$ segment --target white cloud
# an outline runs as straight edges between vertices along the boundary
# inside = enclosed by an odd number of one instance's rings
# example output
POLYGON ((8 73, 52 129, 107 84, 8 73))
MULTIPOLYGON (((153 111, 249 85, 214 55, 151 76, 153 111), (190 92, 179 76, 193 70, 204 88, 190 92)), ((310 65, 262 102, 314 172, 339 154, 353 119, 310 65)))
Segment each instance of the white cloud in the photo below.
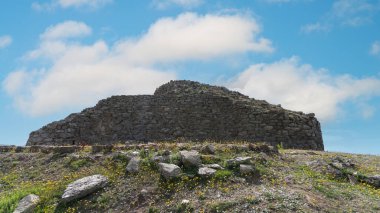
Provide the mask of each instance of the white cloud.
POLYGON ((158 9, 165 9, 169 7, 174 5, 179 6, 185 8, 191 8, 196 7, 202 4, 203 2, 203 0, 153 0, 153 6, 157 8, 158 9))
POLYGON ((361 0, 338 0, 333 2, 331 7, 329 11, 325 14, 314 24, 308 24, 301 27, 301 32, 319 32, 328 31, 325 29, 330 29, 336 26, 357 27, 369 23, 371 23, 375 13, 379 11, 379 4, 373 1, 361 0))
POLYGON ((95 8, 98 7, 103 6, 107 4, 112 2, 112 0, 58 0, 59 3, 61 7, 65 8, 72 7, 81 7, 83 6, 95 8))
POLYGON ((0 49, 3 48, 7 47, 8 46, 12 43, 12 37, 7 35, 3 35, 5 36, 0 36, 0 49))
POLYGON ((25 82, 27 82, 28 77, 29 75, 27 72, 23 71, 15 71, 11 73, 10 73, 6 79, 3 83, 3 85, 6 90, 9 94, 14 95, 18 93, 23 87, 25 82))
POLYGON ((121 40, 110 46, 101 40, 91 44, 84 44, 73 38, 89 35, 91 31, 87 25, 79 22, 63 23, 50 27, 40 36, 41 40, 38 48, 25 54, 31 65, 29 70, 11 72, 3 83, 3 87, 8 94, 12 96, 17 107, 32 115, 44 115, 66 109, 90 106, 100 99, 111 95, 124 94, 151 94, 156 87, 170 80, 177 78, 175 72, 168 70, 161 70, 156 68, 154 64, 175 62, 185 60, 202 60, 224 56, 230 54, 252 51, 259 52, 267 52, 272 50, 269 39, 259 38, 260 29, 255 21, 248 17, 236 15, 209 15, 201 16, 191 13, 186 13, 174 18, 163 18, 152 24, 148 31, 139 38, 121 40), (33 67, 33 61, 42 59, 46 60, 52 65, 39 68, 33 67), (81 30, 71 30, 73 26, 80 26, 81 30))
POLYGON ((120 53, 126 56, 124 57, 132 63, 146 63, 165 62, 194 59, 200 59, 202 60, 223 55, 247 52, 247 51, 264 52, 272 52, 273 48, 270 40, 258 36, 261 30, 257 23, 252 18, 236 15, 208 15, 202 16, 192 13, 184 13, 175 18, 164 18, 158 21, 150 27, 147 33, 138 40, 129 40, 119 43, 118 47, 120 53))
POLYGON ((53 40, 70 38, 81 37, 86 36, 91 34, 92 32, 91 28, 85 24, 81 22, 71 21, 66 21, 57 25, 51 26, 45 30, 45 31, 40 37, 45 40, 53 40))
POLYGON ((113 0, 51 0, 53 1, 47 3, 33 2, 31 7, 35 10, 40 11, 51 11, 58 7, 65 9, 70 7, 77 8, 86 8, 95 9, 101 7, 105 5, 113 2, 113 0))
POLYGON ((340 20, 341 24, 345 25, 354 26, 358 26, 368 22, 371 20, 371 13, 375 11, 375 5, 365 0, 339 0, 335 2, 334 1, 332 8, 332 12, 331 10, 332 16, 333 16, 340 20))
POLYGON ((380 55, 380 41, 375 41, 371 46, 370 50, 370 54, 375 55, 380 55))
POLYGON ((302 26, 301 31, 304 33, 321 32, 326 32, 330 30, 330 26, 326 25, 327 24, 322 24, 318 22, 319 23, 309 24, 308 24, 304 26, 302 26))
MULTIPOLYGON (((253 65, 249 68, 230 81, 227 86, 258 99, 264 99, 276 104, 282 104, 285 108, 307 112, 314 112, 323 121, 328 121, 335 118, 341 111, 341 105, 348 101, 358 101, 359 99, 380 96, 380 79, 376 78, 367 78, 357 79, 348 75, 333 76, 329 75, 327 70, 321 69, 314 69, 310 64, 300 64, 297 56, 292 58, 283 60, 270 64, 259 64, 253 65)), ((361 107, 363 116, 371 116, 371 108, 366 105, 362 105, 367 107, 361 107)))
MULTIPOLYGON (((58 57, 66 51, 67 49, 69 39, 79 38, 84 37, 91 35, 92 30, 89 26, 82 22, 70 21, 66 21, 59 24, 52 26, 48 27, 40 36, 41 42, 39 48, 38 48, 27 53, 25 57, 28 59, 35 59, 41 57, 53 59, 58 57)), ((70 44, 75 46, 75 41, 74 44, 70 44)))

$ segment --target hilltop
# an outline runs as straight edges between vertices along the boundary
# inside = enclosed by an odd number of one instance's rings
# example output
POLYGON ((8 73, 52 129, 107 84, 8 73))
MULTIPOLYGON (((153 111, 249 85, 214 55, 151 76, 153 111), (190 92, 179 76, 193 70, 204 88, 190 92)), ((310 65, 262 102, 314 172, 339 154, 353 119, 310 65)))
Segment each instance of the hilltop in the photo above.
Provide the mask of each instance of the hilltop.
POLYGON ((196 143, 184 141, 172 142, 150 143, 108 146, 58 147, 28 147, 22 150, 10 149, 0 153, 0 212, 12 212, 22 198, 29 194, 36 194, 40 199, 34 212, 380 212, 380 175, 380 156, 360 155, 301 150, 285 150, 280 147, 271 147, 264 144, 233 141, 229 143, 196 143), (74 181, 96 174, 103 175, 109 183, 95 192, 64 203, 62 196, 67 186, 74 181), (178 173, 171 172, 172 178, 162 173, 161 161, 179 168, 178 173), (215 168, 210 170, 204 168, 215 168))

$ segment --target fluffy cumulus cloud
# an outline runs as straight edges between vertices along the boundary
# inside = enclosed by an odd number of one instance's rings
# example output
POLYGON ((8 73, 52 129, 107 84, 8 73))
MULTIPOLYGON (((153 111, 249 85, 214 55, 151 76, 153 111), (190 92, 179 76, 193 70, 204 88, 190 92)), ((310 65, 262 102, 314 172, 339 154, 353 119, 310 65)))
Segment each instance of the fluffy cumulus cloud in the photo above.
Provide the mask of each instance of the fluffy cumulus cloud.
POLYGON ((370 50, 370 54, 375 55, 380 55, 380 41, 375 41, 371 46, 370 50))
POLYGON ((12 43, 12 37, 8 35, 3 35, 5 36, 0 36, 0 49, 4 48, 8 46, 12 43))
POLYGON ((179 6, 185 8, 191 8, 196 7, 202 4, 203 2, 203 0, 153 0, 153 6, 158 9, 164 9, 168 8, 172 6, 179 6))
POLYGON ((120 54, 125 56, 125 59, 132 63, 147 64, 158 62, 165 62, 194 59, 200 59, 202 60, 223 55, 247 52, 247 51, 262 52, 272 52, 273 50, 270 40, 260 37, 259 34, 261 30, 258 24, 252 19, 248 17, 233 15, 208 15, 202 16, 192 13, 184 13, 175 18, 163 18, 151 26, 147 33, 137 40, 129 40, 119 43, 117 50, 120 54))
POLYGON ((191 13, 184 13, 175 18, 163 18, 152 24, 146 33, 140 37, 132 39, 128 38, 119 41, 111 46, 104 41, 99 40, 91 44, 80 42, 82 37, 91 35, 92 29, 84 23, 71 21, 64 22, 48 28, 40 36, 40 43, 37 49, 28 52, 25 57, 30 69, 17 70, 9 74, 3 83, 3 87, 9 95, 13 97, 15 105, 27 113, 34 115, 42 115, 56 112, 63 109, 76 108, 92 105, 98 100, 111 95, 124 94, 151 94, 157 86, 177 77, 174 71, 157 69, 157 64, 168 63, 187 60, 204 60, 236 53, 241 53, 250 51, 259 52, 272 52, 270 41, 259 36, 260 28, 253 18, 237 15, 199 15, 191 13), (51 66, 35 67, 33 63, 40 60, 47 60, 51 66))
POLYGON ((58 7, 63 8, 89 8, 93 9, 101 7, 112 2, 114 0, 53 0, 53 1, 45 3, 38 2, 34 2, 32 3, 32 7, 33 9, 38 11, 42 11, 46 10, 49 11, 53 10, 58 7))
POLYGON ((315 23, 310 23, 305 25, 301 27, 301 31, 305 33, 329 31, 331 29, 335 26, 340 26, 355 27, 372 22, 374 15, 379 12, 379 8, 378 2, 374 1, 362 0, 338 0, 333 2, 331 7, 329 11, 325 14, 315 23))
POLYGON ((301 64, 296 56, 291 58, 286 59, 270 64, 259 64, 253 65, 230 81, 227 85, 230 88, 234 89, 258 99, 264 99, 276 104, 282 104, 285 108, 307 112, 315 112, 319 119, 326 121, 333 119, 341 112, 340 106, 347 101, 352 101, 357 104, 362 111, 361 113, 365 118, 373 114, 373 108, 361 99, 368 99, 376 96, 380 96, 380 79, 374 77, 358 79, 348 75, 334 76, 329 75, 328 71, 323 69, 316 69, 308 64, 301 64))

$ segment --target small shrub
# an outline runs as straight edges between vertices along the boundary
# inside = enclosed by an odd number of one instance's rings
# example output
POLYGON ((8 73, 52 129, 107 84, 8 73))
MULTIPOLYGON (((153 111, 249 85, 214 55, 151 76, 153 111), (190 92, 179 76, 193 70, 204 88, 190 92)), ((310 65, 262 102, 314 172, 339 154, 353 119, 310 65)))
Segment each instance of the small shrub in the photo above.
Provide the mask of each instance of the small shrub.
POLYGON ((174 153, 176 154, 172 154, 170 157, 170 163, 174 164, 179 165, 181 161, 181 158, 179 153, 174 153))
POLYGON ((217 171, 216 171, 215 175, 215 179, 220 179, 218 180, 222 179, 225 180, 223 179, 227 179, 233 175, 233 172, 229 170, 219 170, 217 171))
POLYGON ((260 203, 260 199, 256 198, 258 197, 251 196, 248 196, 245 198, 245 202, 250 203, 248 204, 256 205, 260 203))
POLYGON ((160 212, 158 208, 154 207, 149 207, 148 212, 149 213, 159 213, 160 212))
POLYGON ((118 154, 113 155, 112 159, 115 161, 123 162, 123 163, 127 164, 129 161, 129 157, 127 155, 120 153, 116 153, 118 154))
POLYGON ((89 163, 88 159, 79 159, 77 160, 72 161, 69 163, 69 167, 73 170, 77 170, 82 167, 88 165, 90 162, 89 163))
POLYGON ((211 204, 210 208, 210 212, 215 213, 224 212, 229 209, 238 204, 236 202, 232 202, 224 201, 226 202, 222 202, 211 204))
POLYGON ((176 207, 174 212, 181 213, 187 213, 194 212, 194 208, 192 204, 190 203, 180 203, 182 204, 178 204, 177 207, 176 207))

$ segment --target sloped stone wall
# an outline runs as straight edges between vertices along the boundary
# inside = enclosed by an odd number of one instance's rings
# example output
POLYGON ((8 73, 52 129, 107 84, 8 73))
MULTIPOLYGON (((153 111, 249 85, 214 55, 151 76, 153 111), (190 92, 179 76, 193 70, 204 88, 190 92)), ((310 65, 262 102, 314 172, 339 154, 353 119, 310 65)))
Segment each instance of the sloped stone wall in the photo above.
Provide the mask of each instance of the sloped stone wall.
POLYGON ((66 145, 109 144, 130 141, 153 141, 174 140, 180 138, 196 141, 210 140, 215 141, 224 141, 241 140, 254 142, 261 141, 267 142, 273 145, 281 144, 285 148, 293 148, 323 150, 323 143, 320 125, 312 113, 307 115, 301 112, 290 111, 263 101, 252 99, 237 92, 233 92, 221 87, 216 87, 189 81, 173 81, 158 88, 154 95, 124 96, 114 96, 99 102, 95 107, 86 109, 79 113, 70 115, 66 119, 49 124, 37 131, 31 133, 27 145, 66 145))

